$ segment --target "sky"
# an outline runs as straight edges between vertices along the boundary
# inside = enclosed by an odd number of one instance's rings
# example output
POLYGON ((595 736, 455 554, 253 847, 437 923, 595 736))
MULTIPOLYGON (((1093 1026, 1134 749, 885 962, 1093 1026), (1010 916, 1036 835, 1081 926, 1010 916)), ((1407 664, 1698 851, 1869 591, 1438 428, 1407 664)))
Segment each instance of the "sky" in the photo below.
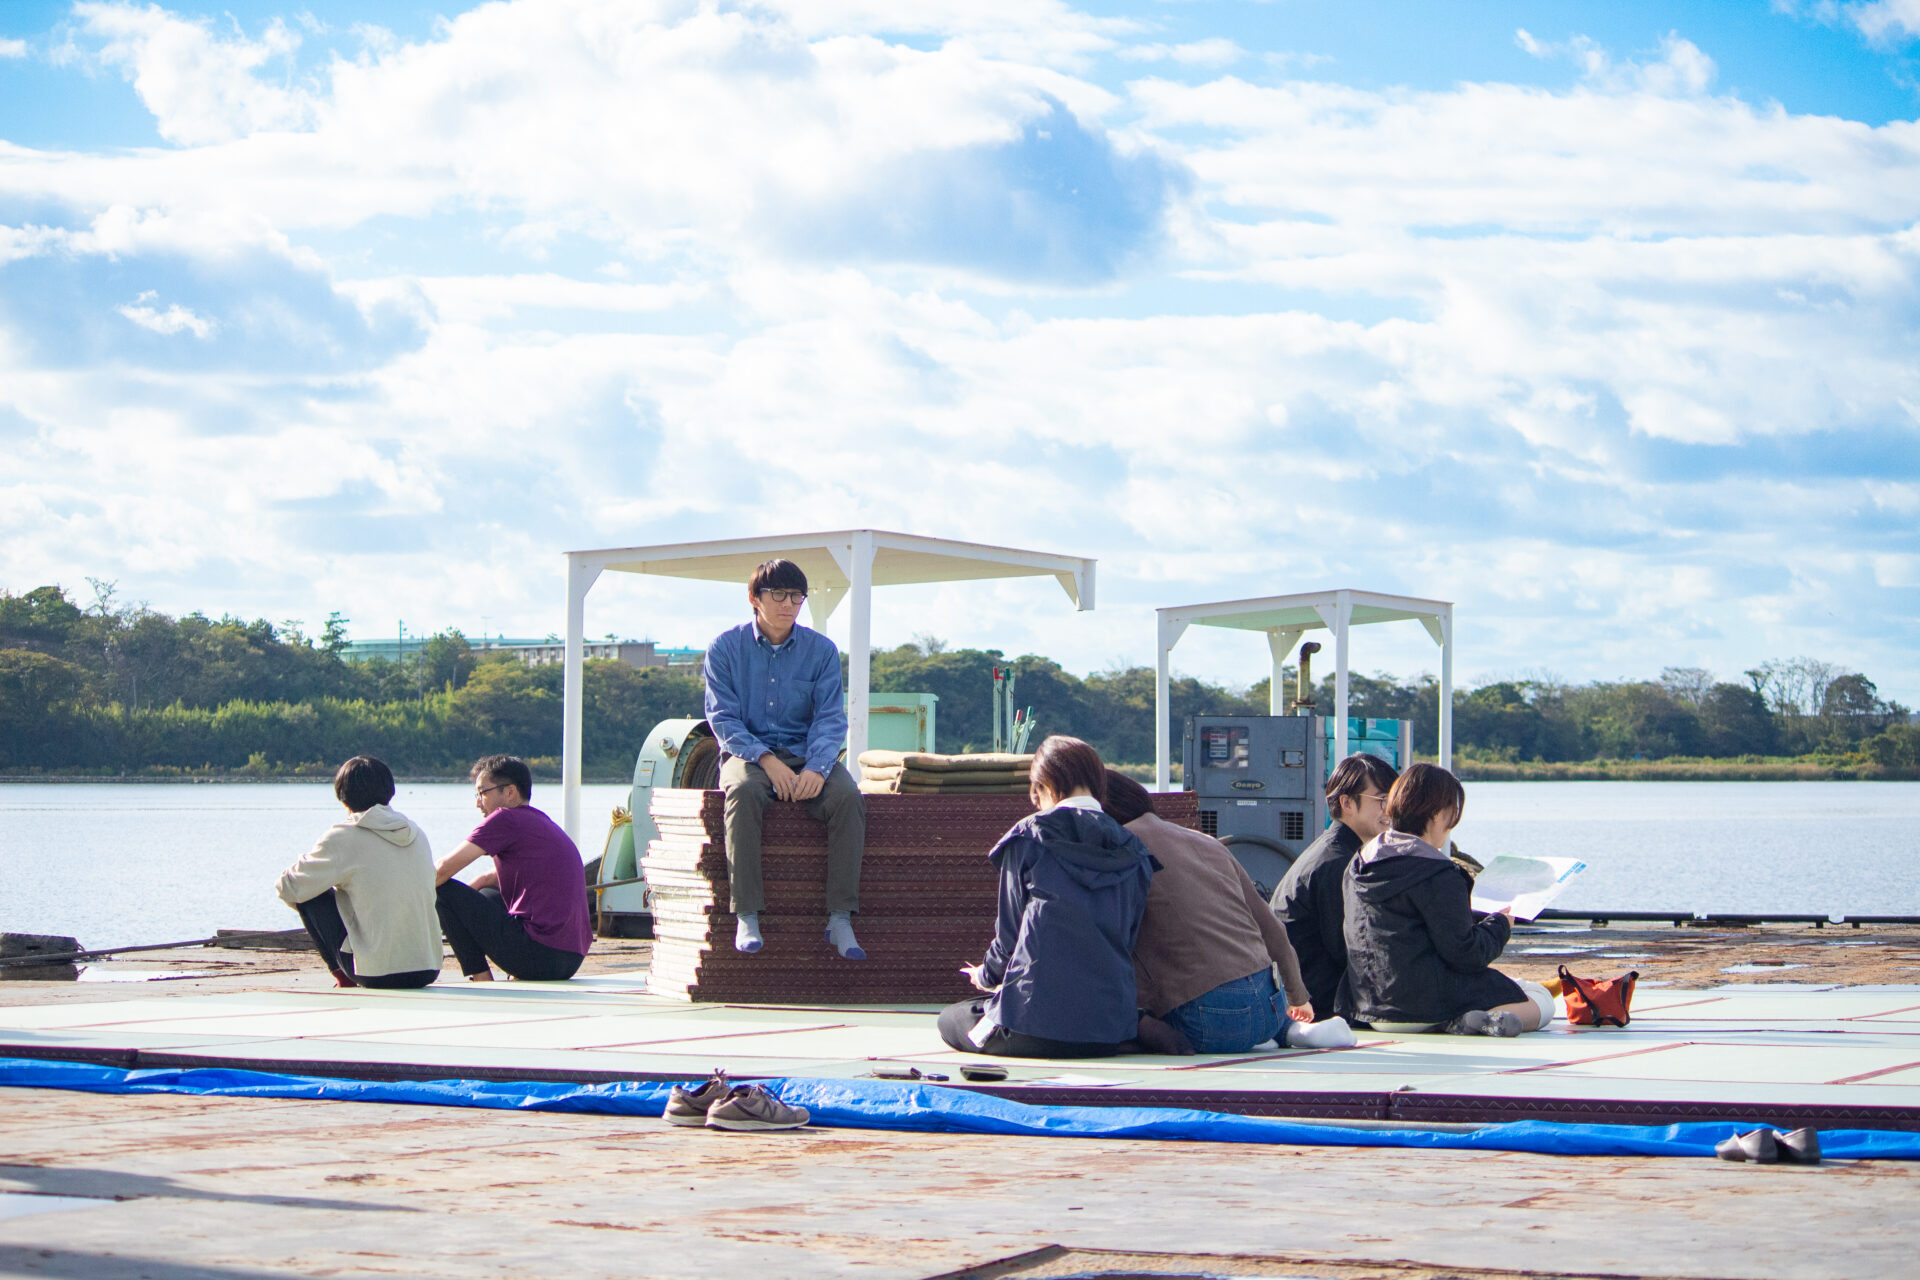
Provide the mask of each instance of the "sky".
MULTIPOLYGON (((1097 609, 1078 613, 1047 579, 878 591, 873 638, 1044 653, 1080 673, 1154 661, 1154 607, 1343 587, 1455 601, 1459 680, 1653 678, 1664 666, 1702 666, 1729 680, 1766 660, 1805 654, 1867 673, 1889 697, 1920 700, 1920 0, 1572 4, 1150 0, 511 1, 474 6, 237 0, 217 6, 13 1, 0 6, 0 589, 116 583, 119 603, 320 624, 338 610, 357 639, 442 630, 538 637, 564 628, 564 550, 864 527, 1098 557, 1097 609)), ((741 590, 618 576, 588 598, 587 630, 695 646, 746 616, 741 590)), ((1267 673, 1259 636, 1192 631, 1174 653, 1175 669, 1236 685, 1267 673)), ((1355 632, 1354 667, 1409 676, 1438 664, 1426 632, 1404 622, 1355 632)))

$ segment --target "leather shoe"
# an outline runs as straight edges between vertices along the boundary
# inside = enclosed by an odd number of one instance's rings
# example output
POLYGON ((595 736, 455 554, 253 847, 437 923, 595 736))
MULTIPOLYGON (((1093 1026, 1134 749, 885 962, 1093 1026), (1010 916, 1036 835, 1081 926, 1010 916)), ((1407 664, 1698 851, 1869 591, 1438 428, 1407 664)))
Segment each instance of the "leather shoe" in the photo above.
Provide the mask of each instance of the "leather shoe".
POLYGON ((1716 1144, 1715 1153, 1719 1158, 1735 1162, 1774 1163, 1779 1160, 1779 1153, 1773 1130, 1759 1129, 1747 1133, 1734 1135, 1716 1144))
POLYGON ((1779 1159, 1784 1163, 1817 1165, 1822 1162, 1822 1154, 1817 1132, 1810 1128, 1801 1128, 1790 1132, 1775 1132, 1774 1136, 1779 1159))

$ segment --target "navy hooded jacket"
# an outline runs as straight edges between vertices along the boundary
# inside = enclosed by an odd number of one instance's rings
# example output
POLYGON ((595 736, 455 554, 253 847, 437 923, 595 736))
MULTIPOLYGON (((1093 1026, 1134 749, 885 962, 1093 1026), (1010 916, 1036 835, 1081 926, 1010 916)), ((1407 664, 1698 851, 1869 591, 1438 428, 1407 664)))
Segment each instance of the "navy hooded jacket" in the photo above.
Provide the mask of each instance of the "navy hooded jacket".
POLYGON ((1001 875, 996 936, 984 959, 984 978, 1000 988, 987 1003, 986 1016, 1012 1031, 1073 1043, 1118 1044, 1136 1036, 1138 1013, 1133 955, 1155 862, 1140 840, 1101 811, 1061 806, 1018 822, 988 855, 1001 875))

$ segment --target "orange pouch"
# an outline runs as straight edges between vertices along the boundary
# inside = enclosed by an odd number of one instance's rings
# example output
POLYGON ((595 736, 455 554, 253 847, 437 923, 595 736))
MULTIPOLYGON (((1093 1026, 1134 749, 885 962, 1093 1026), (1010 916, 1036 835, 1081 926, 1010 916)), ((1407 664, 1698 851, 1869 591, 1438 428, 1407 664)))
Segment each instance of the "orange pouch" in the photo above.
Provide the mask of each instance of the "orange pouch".
POLYGON ((1562 981, 1562 994, 1569 1022, 1578 1025, 1612 1026, 1623 1027, 1629 1023, 1632 994, 1639 975, 1634 970, 1617 979, 1594 980, 1577 977, 1564 966, 1560 966, 1559 975, 1562 981))

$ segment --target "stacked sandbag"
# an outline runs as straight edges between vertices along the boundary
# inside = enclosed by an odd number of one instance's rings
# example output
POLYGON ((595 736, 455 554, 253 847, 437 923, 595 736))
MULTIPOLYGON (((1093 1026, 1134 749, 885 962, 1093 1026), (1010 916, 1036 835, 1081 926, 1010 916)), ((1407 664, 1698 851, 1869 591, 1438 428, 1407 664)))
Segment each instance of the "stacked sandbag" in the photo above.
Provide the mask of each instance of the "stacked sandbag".
MULTIPOLYGON (((824 939, 825 825, 809 817, 802 804, 775 802, 764 818, 762 867, 767 903, 759 918, 765 949, 749 956, 732 949, 735 919, 729 908, 722 793, 655 788, 650 809, 659 833, 641 861, 654 901, 654 940, 649 992, 687 1000, 785 1004, 941 1004, 964 998, 972 989, 957 968, 980 959, 992 937, 997 907, 997 876, 985 855, 1013 824, 1033 810, 1024 795, 869 795, 857 931, 868 960, 843 961, 824 939)), ((1197 826, 1197 804, 1190 792, 1157 797, 1167 820, 1197 826)))
POLYGON ((1033 755, 1029 754, 983 753, 959 755, 883 750, 864 751, 857 760, 861 768, 860 790, 869 794, 947 795, 962 794, 1027 794, 1033 755))

